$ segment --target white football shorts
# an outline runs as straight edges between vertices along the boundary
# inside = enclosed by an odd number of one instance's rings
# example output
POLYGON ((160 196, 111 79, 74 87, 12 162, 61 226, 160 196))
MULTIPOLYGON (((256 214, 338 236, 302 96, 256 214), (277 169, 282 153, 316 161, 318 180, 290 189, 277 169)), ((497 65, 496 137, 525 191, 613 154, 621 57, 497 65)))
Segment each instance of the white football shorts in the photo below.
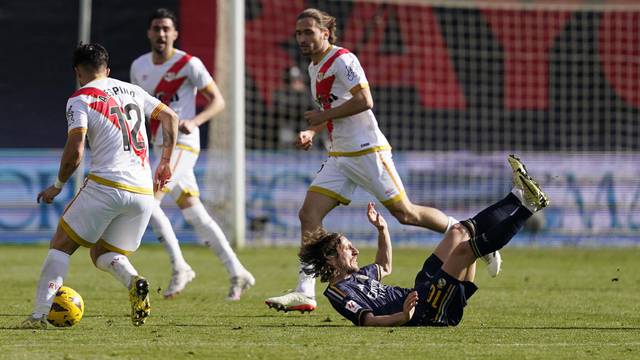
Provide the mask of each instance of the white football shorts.
POLYGON ((73 200, 69 203, 60 221, 60 225, 69 237, 81 246, 92 247, 98 242, 106 248, 112 251, 127 255, 138 248, 150 218, 153 209, 155 205, 155 201, 153 195, 140 194, 99 184, 89 179, 73 200))
MULTIPOLYGON (((195 166, 199 155, 198 151, 190 148, 178 145, 174 150, 171 157, 170 164, 172 171, 172 177, 168 184, 161 190, 166 193, 169 193, 176 203, 180 203, 183 198, 187 196, 199 197, 199 190, 194 171, 195 166)), ((160 158, 160 150, 155 152, 156 156, 154 168, 156 168, 160 158)), ((157 146, 156 149, 162 149, 157 146)))
POLYGON ((404 187, 393 162, 391 151, 384 150, 353 157, 344 156, 336 157, 328 157, 319 170, 308 191, 320 193, 332 198, 345 205, 349 205, 353 193, 358 186, 370 193, 386 206, 401 200, 405 195, 404 187))

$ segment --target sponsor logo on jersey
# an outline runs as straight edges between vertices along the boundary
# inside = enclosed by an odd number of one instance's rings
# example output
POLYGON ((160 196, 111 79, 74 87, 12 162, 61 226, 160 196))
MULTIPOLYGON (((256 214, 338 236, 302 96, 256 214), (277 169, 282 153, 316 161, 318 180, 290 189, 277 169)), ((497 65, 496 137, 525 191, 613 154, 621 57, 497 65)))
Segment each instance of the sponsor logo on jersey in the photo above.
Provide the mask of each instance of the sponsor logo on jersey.
POLYGON ((316 102, 321 106, 327 105, 332 103, 333 102, 339 98, 335 95, 336 94, 330 93, 329 96, 325 97, 318 95, 316 98, 316 102))
POLYGON ((350 300, 346 303, 345 308, 348 310, 354 313, 357 313, 362 307, 352 300, 350 300))
POLYGON ((176 79, 177 77, 177 73, 173 72, 167 72, 163 77, 164 80, 167 81, 172 81, 176 79))

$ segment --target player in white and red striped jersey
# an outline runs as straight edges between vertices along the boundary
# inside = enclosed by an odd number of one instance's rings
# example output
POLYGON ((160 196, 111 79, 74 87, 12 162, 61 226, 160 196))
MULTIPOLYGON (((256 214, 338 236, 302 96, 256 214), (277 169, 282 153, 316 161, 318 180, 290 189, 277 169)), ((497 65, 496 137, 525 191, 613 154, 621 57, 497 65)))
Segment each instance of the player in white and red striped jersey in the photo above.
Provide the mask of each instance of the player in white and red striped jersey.
MULTIPOLYGON (((315 135, 326 127, 329 137, 329 156, 318 172, 308 191, 300 212, 302 238, 322 226, 323 219, 332 209, 341 204, 349 205, 351 196, 357 187, 361 187, 376 197, 400 223, 418 226, 443 233, 458 221, 437 209, 413 204, 406 195, 404 187, 392 160, 391 147, 379 128, 378 123, 372 110, 373 102, 367 79, 357 57, 347 49, 334 45, 336 40, 336 22, 334 17, 316 9, 307 9, 298 15, 296 26, 296 39, 302 54, 310 58, 309 71, 312 95, 320 109, 306 112, 304 116, 310 126, 307 130, 300 132, 297 141, 297 147, 306 150, 310 149, 315 135)), ((313 272, 301 263, 298 286, 294 292, 265 300, 268 305, 279 310, 291 310, 310 311, 316 309, 315 292, 315 278, 306 274, 313 272)), ((497 253, 486 256, 492 262, 488 272, 494 276, 498 273, 501 259, 497 253)))
MULTIPOLYGON (((232 278, 227 300, 239 300, 242 293, 256 282, 253 276, 246 270, 237 257, 221 228, 208 213, 199 198, 199 190, 194 171, 200 148, 199 126, 221 111, 224 106, 224 100, 216 84, 202 62, 197 58, 172 46, 178 35, 177 29, 177 19, 173 13, 166 9, 158 9, 150 16, 148 34, 152 51, 137 58, 131 65, 131 81, 153 94, 178 113, 180 120, 177 147, 171 160, 174 171, 172 182, 156 194, 158 205, 152 214, 150 222, 154 232, 167 251, 171 261, 173 273, 168 287, 164 293, 165 298, 170 298, 180 293, 195 276, 194 272, 184 259, 176 236, 169 220, 159 205, 166 192, 173 197, 188 223, 194 227, 199 241, 213 250, 223 263, 232 278), (208 102, 202 112, 196 114, 196 93, 202 94, 208 102)), ((154 145, 162 142, 161 134, 156 133, 157 123, 151 121, 151 129, 154 145)))
POLYGON ((111 274, 129 289, 132 323, 137 326, 144 324, 150 310, 147 280, 140 276, 128 259, 128 255, 138 248, 154 206, 153 191, 165 185, 171 176, 170 160, 177 135, 178 116, 172 110, 137 86, 108 77, 108 52, 100 44, 84 44, 75 49, 73 64, 78 82, 82 87, 69 98, 67 105, 68 138, 62 155, 61 164, 55 184, 38 194, 37 200, 51 203, 79 165, 83 155, 86 141, 91 146, 91 162, 89 174, 82 188, 66 208, 50 244, 50 249, 42 267, 32 314, 21 324, 23 328, 46 328, 46 319, 53 300, 67 273, 70 256, 81 246, 89 247, 91 257, 96 267, 111 274), (153 178, 150 169, 145 124, 147 116, 160 122, 164 138, 161 160, 153 178))

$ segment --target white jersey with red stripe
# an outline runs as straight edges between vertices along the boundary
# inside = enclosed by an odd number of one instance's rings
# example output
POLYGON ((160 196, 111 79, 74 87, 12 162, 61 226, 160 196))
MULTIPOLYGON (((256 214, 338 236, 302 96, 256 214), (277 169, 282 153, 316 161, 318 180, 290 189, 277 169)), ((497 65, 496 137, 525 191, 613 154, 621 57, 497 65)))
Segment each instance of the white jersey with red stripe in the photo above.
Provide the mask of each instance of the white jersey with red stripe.
MULTIPOLYGON (((181 120, 189 120, 196 116, 196 99, 197 91, 207 88, 213 83, 213 79, 204 65, 197 57, 192 56, 176 48, 170 59, 161 64, 154 64, 152 60, 152 53, 148 53, 141 56, 132 63, 130 71, 130 78, 132 83, 140 86, 145 90, 158 98, 176 112, 181 120)), ((200 139, 199 130, 197 126, 189 135, 179 132, 177 143, 197 151, 200 147, 200 139)), ((162 134, 157 130, 158 124, 151 123, 152 143, 159 146, 162 142, 162 134)))
POLYGON ((155 118, 165 105, 139 87, 125 82, 110 78, 93 80, 78 90, 68 99, 66 113, 69 133, 85 130, 91 153, 91 161, 89 178, 99 183, 137 193, 153 194, 153 183, 149 160, 148 144, 145 125, 145 118, 155 118))
MULTIPOLYGON (((310 63, 308 69, 311 81, 311 90, 313 99, 321 109, 328 109, 336 107, 351 99, 353 95, 362 89, 368 87, 368 82, 364 72, 356 56, 346 49, 337 46, 333 46, 318 64, 310 63)), ((370 109, 357 114, 342 118, 330 120, 327 124, 330 142, 329 147, 329 156, 351 156, 383 149, 390 149, 389 143, 380 130, 375 116, 370 109)))

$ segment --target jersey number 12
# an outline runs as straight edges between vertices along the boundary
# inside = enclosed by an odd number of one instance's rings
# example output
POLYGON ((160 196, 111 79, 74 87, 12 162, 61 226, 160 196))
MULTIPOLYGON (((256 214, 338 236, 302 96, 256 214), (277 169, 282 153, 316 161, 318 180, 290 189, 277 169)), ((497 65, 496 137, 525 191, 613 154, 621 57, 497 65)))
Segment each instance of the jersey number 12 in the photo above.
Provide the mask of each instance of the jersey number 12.
POLYGON ((139 150, 144 148, 144 141, 139 141, 138 136, 141 124, 141 120, 142 118, 140 109, 135 103, 129 103, 124 108, 125 112, 124 115, 120 107, 114 106, 110 108, 110 115, 116 115, 122 134, 124 151, 131 151, 131 146, 139 150), (133 128, 129 128, 129 122, 132 122, 135 121, 133 128), (135 119, 132 118, 131 111, 135 111, 135 119))

